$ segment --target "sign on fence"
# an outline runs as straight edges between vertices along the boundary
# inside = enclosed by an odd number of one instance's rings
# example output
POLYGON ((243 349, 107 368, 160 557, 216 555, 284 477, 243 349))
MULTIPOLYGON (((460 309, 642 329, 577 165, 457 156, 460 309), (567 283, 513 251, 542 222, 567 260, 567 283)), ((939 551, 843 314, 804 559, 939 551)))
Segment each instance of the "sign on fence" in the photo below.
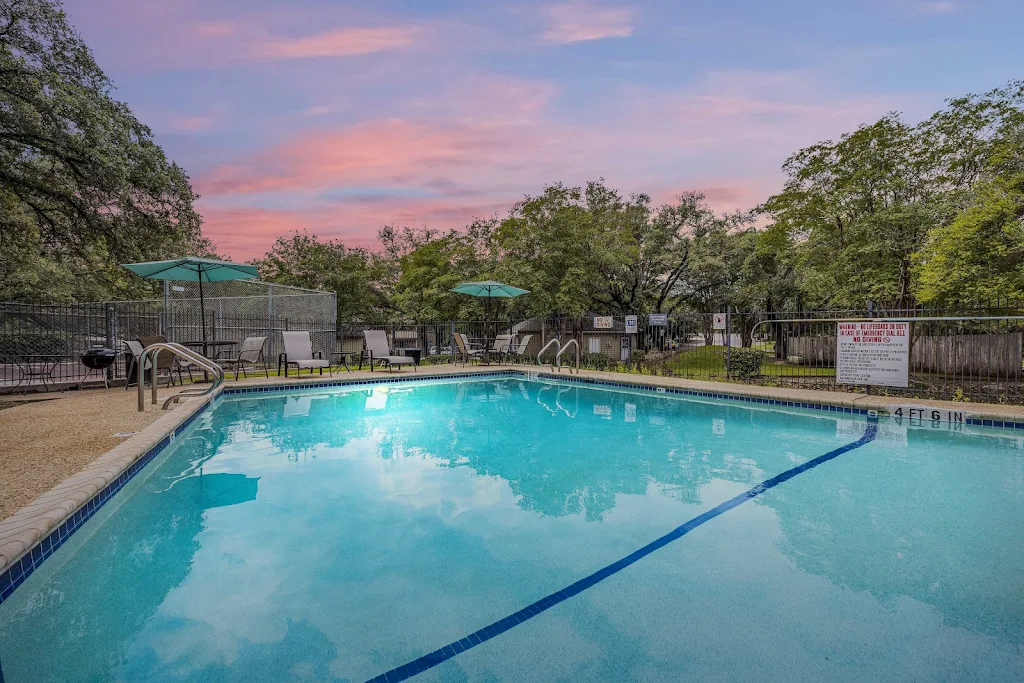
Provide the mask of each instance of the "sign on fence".
POLYGON ((668 320, 668 314, 664 313, 650 313, 648 323, 651 326, 667 326, 668 320))
POLYGON ((713 330, 726 330, 726 313, 714 313, 713 316, 713 330))
POLYGON ((635 315, 625 316, 625 332, 628 334, 636 334, 638 331, 638 316, 635 315))
POLYGON ((594 329, 613 329, 613 316, 596 316, 594 319, 594 329))
POLYGON ((870 385, 899 387, 909 387, 909 322, 838 322, 837 329, 836 381, 840 384, 870 385))

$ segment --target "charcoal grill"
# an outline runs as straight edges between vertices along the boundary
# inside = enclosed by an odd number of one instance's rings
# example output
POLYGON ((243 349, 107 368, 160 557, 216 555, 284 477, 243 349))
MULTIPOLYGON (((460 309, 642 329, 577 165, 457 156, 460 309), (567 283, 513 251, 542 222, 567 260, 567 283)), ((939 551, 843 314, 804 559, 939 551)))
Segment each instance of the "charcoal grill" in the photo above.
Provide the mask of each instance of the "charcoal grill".
POLYGON ((103 379, 105 387, 109 389, 106 373, 105 371, 115 362, 117 354, 114 349, 102 347, 96 347, 88 350, 82 353, 80 357, 82 363, 88 370, 86 377, 93 372, 96 371, 100 373, 103 379))

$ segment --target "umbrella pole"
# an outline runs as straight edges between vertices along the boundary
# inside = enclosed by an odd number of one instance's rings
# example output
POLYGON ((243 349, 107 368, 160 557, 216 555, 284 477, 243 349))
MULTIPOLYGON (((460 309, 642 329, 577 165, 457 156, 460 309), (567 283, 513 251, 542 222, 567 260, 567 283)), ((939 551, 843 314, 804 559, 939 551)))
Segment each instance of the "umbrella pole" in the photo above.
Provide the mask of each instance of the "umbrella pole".
MULTIPOLYGON (((490 328, 490 303, 491 299, 490 294, 490 289, 488 289, 488 296, 486 297, 485 310, 485 332, 489 326, 490 328)), ((486 331, 484 336, 488 337, 485 341, 485 348, 486 364, 488 367, 490 362, 489 353, 489 349, 492 344, 491 339, 493 339, 493 334, 486 334, 486 331)))
POLYGON ((202 279, 203 271, 200 266, 199 275, 200 312, 203 355, 204 357, 208 358, 207 335, 205 321, 205 306, 202 279))

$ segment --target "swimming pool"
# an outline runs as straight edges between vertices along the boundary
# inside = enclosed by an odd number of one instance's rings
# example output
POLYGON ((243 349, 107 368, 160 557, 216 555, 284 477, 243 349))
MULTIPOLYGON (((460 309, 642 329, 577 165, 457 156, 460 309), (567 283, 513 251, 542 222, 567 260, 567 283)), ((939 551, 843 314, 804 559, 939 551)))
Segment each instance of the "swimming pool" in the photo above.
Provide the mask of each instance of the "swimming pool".
POLYGON ((226 396, 201 416, 0 605, 0 662, 5 682, 124 680, 180 681, 398 680, 415 675, 417 681, 564 680, 1024 680, 1024 445, 1019 431, 983 428, 931 429, 854 415, 502 376, 226 396))

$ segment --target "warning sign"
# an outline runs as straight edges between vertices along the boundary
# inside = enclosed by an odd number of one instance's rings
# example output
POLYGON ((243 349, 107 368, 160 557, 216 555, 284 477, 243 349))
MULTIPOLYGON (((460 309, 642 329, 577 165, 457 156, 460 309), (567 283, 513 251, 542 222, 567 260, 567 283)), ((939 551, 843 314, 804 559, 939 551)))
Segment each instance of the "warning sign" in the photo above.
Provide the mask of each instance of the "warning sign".
POLYGON ((714 313, 713 316, 713 330, 725 330, 727 321, 725 313, 714 313))
POLYGON ((839 322, 837 333, 836 382, 842 384, 850 384, 907 387, 910 343, 909 336, 909 322, 839 322))

